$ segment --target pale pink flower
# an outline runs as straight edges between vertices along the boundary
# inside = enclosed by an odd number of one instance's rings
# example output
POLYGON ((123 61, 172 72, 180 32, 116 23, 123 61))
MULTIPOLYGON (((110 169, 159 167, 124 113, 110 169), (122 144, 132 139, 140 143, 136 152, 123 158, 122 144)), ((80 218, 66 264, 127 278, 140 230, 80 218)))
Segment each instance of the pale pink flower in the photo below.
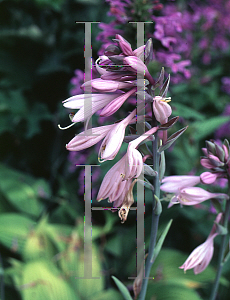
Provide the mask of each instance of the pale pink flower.
MULTIPOLYGON (((212 258, 214 250, 214 239, 218 234, 216 231, 216 224, 214 224, 210 233, 206 241, 195 249, 193 251, 189 256, 185 262, 181 267, 178 268, 183 269, 185 273, 187 269, 194 269, 194 274, 198 274, 204 271, 209 264, 212 258)), ((215 222, 218 223, 220 222, 223 213, 219 213, 216 218, 215 222)))
POLYGON ((172 114, 172 110, 170 105, 167 102, 171 101, 171 99, 170 97, 166 98, 159 96, 155 96, 153 99, 153 110, 156 120, 162 124, 166 123, 168 121, 168 117, 172 114))
POLYGON ((120 89, 132 88, 134 84, 130 82, 122 82, 111 80, 106 80, 99 78, 97 78, 86 82, 81 86, 82 88, 87 87, 91 87, 97 91, 106 93, 107 92, 114 92, 120 89))
POLYGON ((136 139, 129 143, 129 145, 127 151, 125 163, 125 170, 123 175, 124 179, 134 178, 139 177, 142 171, 143 167, 143 161, 141 153, 136 149, 139 144, 150 136, 154 134, 158 129, 158 127, 154 127, 149 130, 136 139))
POLYGON ((124 167, 126 156, 123 156, 106 174, 103 180, 98 193, 97 200, 98 201, 108 198, 110 202, 116 201, 119 197, 119 195, 118 190, 120 193, 122 189, 123 190, 126 183, 123 179, 122 175, 124 171, 124 167), (122 182, 123 180, 123 184, 121 184, 122 182), (117 194, 116 196, 114 195, 117 194))
POLYGON ((154 127, 133 141, 129 143, 128 149, 126 154, 107 172, 103 180, 98 193, 97 200, 98 201, 108 198, 110 202, 116 201, 116 206, 122 203, 126 194, 128 191, 132 182, 132 178, 136 178, 141 174, 143 167, 143 161, 141 153, 136 149, 137 146, 151 135, 157 131, 158 127, 154 127))
POLYGON ((133 56, 126 56, 123 61, 125 65, 129 65, 128 67, 136 73, 143 74, 145 75, 146 79, 148 79, 151 84, 153 85, 155 84, 155 80, 154 80, 149 72, 147 67, 139 57, 133 56))
POLYGON ((106 135, 100 147, 99 152, 99 162, 103 162, 107 160, 113 160, 117 154, 120 149, 121 146, 124 139, 125 134, 125 130, 127 126, 135 115, 136 113, 136 109, 123 120, 118 123, 114 124, 112 128, 106 135))
POLYGON ((180 188, 178 193, 172 198, 170 203, 168 207, 170 207, 175 204, 179 203, 183 205, 188 205, 188 206, 192 205, 196 205, 201 203, 209 199, 214 198, 220 198, 228 200, 229 199, 228 195, 220 193, 211 193, 199 187, 188 187, 184 188, 180 188))
POLYGON ((93 115, 96 112, 104 107, 119 95, 117 94, 83 94, 79 95, 73 96, 64 101, 63 102, 63 106, 70 109, 79 109, 79 110, 74 116, 72 120, 72 122, 82 122, 93 115), (88 101, 89 105, 85 105, 88 101))
POLYGON ((127 92, 120 95, 108 103, 103 109, 100 114, 100 116, 106 117, 111 115, 115 113, 129 97, 136 92, 137 88, 135 87, 133 88, 127 92))
POLYGON ((89 129, 80 133, 73 138, 66 146, 67 150, 72 151, 80 151, 88 148, 94 145, 104 138, 106 135, 116 124, 111 124, 113 125, 109 125, 93 128, 89 129))
POLYGON ((174 175, 175 176, 170 176, 163 178, 162 183, 163 183, 160 188, 162 191, 170 193, 177 193, 181 188, 190 187, 200 183, 200 178, 199 176, 185 175, 180 176, 174 175))

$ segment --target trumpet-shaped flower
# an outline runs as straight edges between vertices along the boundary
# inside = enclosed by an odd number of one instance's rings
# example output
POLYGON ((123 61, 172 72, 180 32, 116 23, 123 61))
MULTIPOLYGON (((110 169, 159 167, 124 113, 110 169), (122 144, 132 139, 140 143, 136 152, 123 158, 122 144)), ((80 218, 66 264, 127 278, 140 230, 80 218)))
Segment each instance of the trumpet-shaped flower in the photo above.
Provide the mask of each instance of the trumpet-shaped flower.
POLYGON ((107 117, 105 116, 109 116, 115 113, 129 97, 136 92, 136 87, 133 88, 127 92, 122 94, 111 101, 104 107, 100 114, 100 116, 107 117))
POLYGON ((90 81, 88 81, 81 86, 82 88, 87 87, 91 87, 96 90, 100 92, 105 92, 103 93, 110 92, 114 92, 120 89, 131 88, 133 87, 133 84, 130 82, 122 82, 111 80, 104 80, 100 78, 98 78, 90 81))
POLYGON ((128 149, 126 154, 107 172, 103 180, 98 193, 97 200, 98 201, 108 198, 110 202, 116 201, 116 206, 123 203, 124 198, 130 187, 133 178, 137 177, 141 174, 143 166, 143 160, 140 152, 136 148, 140 143, 146 139, 151 135, 157 131, 158 127, 153 127, 148 131, 141 136, 129 143, 128 149))
POLYGON ((199 176, 195 176, 185 175, 180 176, 174 175, 176 176, 171 176, 165 177, 162 181, 163 184, 161 185, 160 189, 163 191, 170 193, 176 193, 180 190, 179 189, 187 187, 191 187, 195 185, 200 183, 200 178, 199 176))
POLYGON ((201 203, 209 199, 214 198, 220 198, 228 200, 229 199, 228 195, 221 193, 211 193, 199 187, 187 187, 185 188, 181 188, 177 193, 171 200, 169 207, 177 203, 179 203, 183 205, 188 205, 188 206, 192 205, 196 205, 201 203))
POLYGON ((106 160, 113 160, 117 154, 122 144, 124 138, 126 126, 127 126, 135 115, 136 113, 136 108, 132 113, 128 115, 125 119, 118 123, 114 124, 112 128, 108 133, 104 139, 100 147, 99 154, 99 161, 102 162, 106 160))
POLYGON ((64 107, 72 109, 79 109, 79 110, 74 116, 72 120, 72 122, 82 122, 93 115, 95 112, 101 109, 106 106, 109 102, 118 97, 118 94, 83 94, 79 95, 73 96, 63 102, 64 107))
POLYGON ((88 148, 94 145, 104 138, 109 131, 113 129, 116 124, 111 124, 113 125, 109 125, 93 128, 89 129, 75 136, 66 146, 67 150, 72 151, 80 151, 88 148))
POLYGON ((123 171, 124 173, 124 167, 126 156, 123 156, 106 174, 103 180, 98 193, 97 200, 98 201, 108 198, 110 202, 116 201, 119 197, 119 193, 123 190, 126 183, 123 179, 122 174, 123 171), (122 182, 123 181, 123 184, 121 184, 122 182))
MULTIPOLYGON (((189 256, 185 262, 181 267, 178 268, 183 269, 184 269, 185 273, 187 269, 193 269, 194 273, 194 274, 198 274, 205 270, 207 266, 208 266, 212 258, 214 250, 214 239, 218 234, 216 231, 216 224, 214 224, 210 233, 206 241, 195 249, 193 251, 189 256)), ((220 222, 222 215, 222 213, 221 213, 217 215, 215 222, 218 223, 220 222)))

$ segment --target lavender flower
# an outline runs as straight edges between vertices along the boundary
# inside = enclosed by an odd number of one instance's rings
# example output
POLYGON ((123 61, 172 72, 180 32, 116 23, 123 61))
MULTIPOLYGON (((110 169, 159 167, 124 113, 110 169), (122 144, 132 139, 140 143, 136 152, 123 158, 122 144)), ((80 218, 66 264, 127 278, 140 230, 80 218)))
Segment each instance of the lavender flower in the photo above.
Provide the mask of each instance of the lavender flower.
MULTIPOLYGON (((218 225, 214 224, 210 233, 206 241, 195 249, 190 255, 183 265, 179 269, 184 269, 185 273, 187 269, 194 269, 194 274, 198 274, 204 271, 209 264, 212 258, 214 250, 214 238, 219 234, 216 232, 217 226, 218 225)), ((222 213, 219 213, 216 218, 215 223, 220 223, 222 217, 222 213)))

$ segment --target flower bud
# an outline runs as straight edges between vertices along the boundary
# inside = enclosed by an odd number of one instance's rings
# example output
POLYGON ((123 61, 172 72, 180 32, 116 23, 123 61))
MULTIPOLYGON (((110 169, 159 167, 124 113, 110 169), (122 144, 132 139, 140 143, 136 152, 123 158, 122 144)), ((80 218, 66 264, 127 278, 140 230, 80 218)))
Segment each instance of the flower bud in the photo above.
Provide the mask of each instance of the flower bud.
POLYGON ((217 179, 218 175, 215 173, 207 172, 203 172, 200 176, 201 182, 204 184, 212 184, 217 179))
POLYGON ((121 53, 121 49, 117 46, 113 44, 109 45, 106 49, 105 48, 104 55, 108 56, 115 55, 119 55, 121 53))
POLYGON ((208 152, 213 153, 211 154, 216 155, 216 151, 215 144, 210 141, 206 141, 205 144, 206 142, 206 147, 208 152))
POLYGON ((121 36, 122 35, 116 34, 116 40, 118 40, 119 46, 124 54, 128 56, 133 55, 133 53, 130 43, 121 36))

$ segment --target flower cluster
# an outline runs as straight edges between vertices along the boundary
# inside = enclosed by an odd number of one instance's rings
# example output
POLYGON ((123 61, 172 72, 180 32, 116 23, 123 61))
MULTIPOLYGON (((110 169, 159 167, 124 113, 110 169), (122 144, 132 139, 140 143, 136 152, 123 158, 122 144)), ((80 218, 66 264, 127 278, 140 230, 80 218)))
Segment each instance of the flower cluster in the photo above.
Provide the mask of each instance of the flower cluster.
MULTIPOLYGON (((201 158, 201 165, 211 171, 205 172, 198 176, 173 176, 165 177, 162 181, 161 189, 162 191, 174 194, 170 202, 169 207, 177 203, 184 205, 197 205, 209 199, 215 198, 229 201, 229 195, 222 193, 212 193, 207 191, 200 187, 195 187, 198 183, 209 184, 214 183, 217 178, 230 178, 230 157, 229 144, 226 139, 222 147, 214 142, 206 141, 206 148, 202 149, 206 157, 201 158)), ((211 232, 206 241, 195 249, 181 267, 185 271, 193 268, 195 274, 202 272, 209 264, 213 255, 214 249, 214 239, 219 233, 216 225, 220 223, 223 213, 219 213, 217 216, 211 232)))
POLYGON ((225 140, 223 145, 221 146, 223 147, 219 146, 216 142, 208 141, 206 141, 206 148, 202 149, 205 155, 205 157, 201 158, 201 165, 206 168, 209 169, 209 172, 205 172, 200 175, 201 181, 202 183, 207 184, 211 184, 215 182, 217 178, 226 178, 230 176, 230 153, 229 144, 227 140, 225 140))
MULTIPOLYGON (((93 94, 81 94, 73 96, 64 101, 63 104, 66 108, 73 109, 79 109, 77 113, 71 116, 72 123, 87 122, 91 118, 93 114, 99 111, 101 116, 108 117, 114 114, 124 103, 128 99, 132 96, 138 96, 137 107, 132 111, 123 119, 112 124, 97 127, 89 128, 78 134, 65 146, 69 151, 80 151, 88 148, 103 140, 99 149, 98 158, 99 162, 103 162, 109 160, 113 160, 118 153, 124 140, 129 142, 127 152, 108 172, 104 178, 98 193, 97 200, 109 198, 109 202, 112 202, 114 207, 120 207, 119 216, 123 222, 126 220, 129 208, 133 202, 132 191, 136 180, 142 172, 152 173, 154 172, 150 167, 146 168, 144 163, 147 158, 152 156, 152 154, 144 155, 138 148, 140 144, 149 140, 153 140, 153 134, 160 130, 166 130, 176 122, 177 117, 168 122, 168 119, 172 112, 170 105, 168 103, 171 99, 166 97, 169 85, 170 77, 168 77, 164 83, 164 70, 162 69, 159 78, 155 81, 148 70, 147 65, 152 59, 152 41, 148 40, 146 44, 132 51, 131 46, 121 35, 117 34, 114 40, 114 44, 110 44, 105 50, 104 55, 100 56, 96 62, 96 68, 101 78, 93 79, 82 84, 80 88, 90 87, 93 94), (148 130, 142 134, 136 134, 125 137, 126 127, 131 124, 142 123, 148 130), (153 118, 155 126, 151 127, 146 121, 148 117, 143 110, 146 106, 150 106, 148 110, 154 113, 153 118), (159 87, 159 94, 155 95, 155 90, 159 87), (150 168, 152 172, 148 172, 150 168)), ((167 142, 167 134, 164 134, 164 142, 167 142)))

